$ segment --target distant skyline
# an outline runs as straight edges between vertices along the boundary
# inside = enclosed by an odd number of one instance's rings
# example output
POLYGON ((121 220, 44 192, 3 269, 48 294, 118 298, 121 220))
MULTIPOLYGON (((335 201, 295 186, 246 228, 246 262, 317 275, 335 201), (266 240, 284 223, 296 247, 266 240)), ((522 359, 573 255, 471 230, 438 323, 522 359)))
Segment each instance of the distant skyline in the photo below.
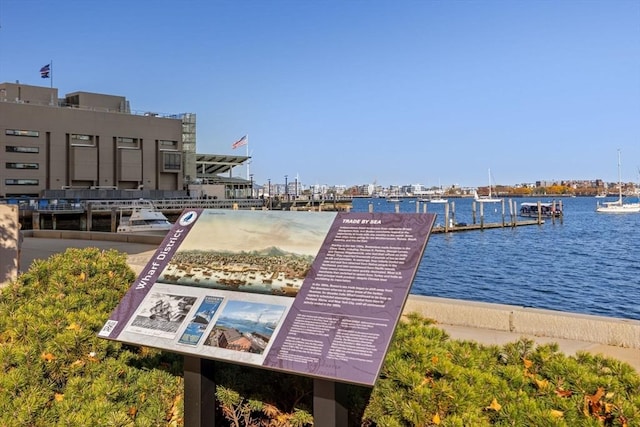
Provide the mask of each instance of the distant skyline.
MULTIPOLYGON (((618 182, 617 149, 622 154, 622 181, 640 183, 640 0, 527 1, 305 0, 188 0, 182 1, 0 0, 0 81, 59 88, 59 97, 74 90, 126 96, 133 110, 172 114, 196 113, 198 153, 252 156, 250 170, 255 183, 283 183, 285 174, 307 185, 355 185, 375 182, 383 186, 412 184, 472 187, 488 185, 488 169, 495 185, 579 179, 618 182), (231 145, 246 134, 249 143, 234 150, 231 145), (45 65, 50 65, 49 78, 40 78, 45 65)), ((234 169, 234 176, 245 177, 246 167, 234 169)))

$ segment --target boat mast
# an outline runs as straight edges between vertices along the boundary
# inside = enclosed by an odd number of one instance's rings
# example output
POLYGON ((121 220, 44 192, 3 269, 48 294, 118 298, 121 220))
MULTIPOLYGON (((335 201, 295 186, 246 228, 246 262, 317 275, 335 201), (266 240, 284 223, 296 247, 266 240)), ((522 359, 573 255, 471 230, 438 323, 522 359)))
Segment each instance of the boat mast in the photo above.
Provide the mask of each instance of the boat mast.
POLYGON ((619 202, 621 206, 622 204, 622 193, 621 174, 621 162, 620 157, 621 159, 620 150, 619 148, 618 151, 618 176, 619 196, 619 202))

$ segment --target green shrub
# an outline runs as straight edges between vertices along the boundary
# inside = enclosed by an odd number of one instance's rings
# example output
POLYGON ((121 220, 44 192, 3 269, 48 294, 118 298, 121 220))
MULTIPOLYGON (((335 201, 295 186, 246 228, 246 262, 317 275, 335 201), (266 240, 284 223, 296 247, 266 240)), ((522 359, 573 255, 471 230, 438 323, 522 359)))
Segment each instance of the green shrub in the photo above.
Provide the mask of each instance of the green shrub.
MULTIPOLYGON (((183 426, 183 376, 181 356, 144 347, 129 346, 97 337, 97 333, 135 279, 123 253, 88 248, 67 250, 44 261, 36 261, 28 271, 0 293, 0 426, 183 426)), ((473 342, 452 340, 430 320, 412 314, 399 324, 375 388, 348 386, 350 426, 569 426, 640 426, 640 375, 628 364, 586 352, 570 358, 559 352, 557 344, 536 346, 533 341, 524 339, 502 346, 484 346, 473 342)), ((305 377, 216 362, 215 376, 218 423, 233 426, 283 426, 304 427, 313 425, 313 381, 305 377)))
POLYGON ((385 361, 381 375, 373 390, 363 416, 363 424, 391 426, 570 426, 640 426, 640 376, 630 365, 615 360, 583 353, 571 358, 561 354, 556 344, 536 346, 533 341, 524 339, 502 346, 486 346, 464 341, 452 341, 430 321, 414 314, 398 326, 395 338, 385 361))
POLYGON ((180 366, 176 366, 177 356, 145 348, 132 347, 96 337, 98 332, 135 278, 126 261, 126 256, 116 251, 102 251, 95 248, 70 249, 47 260, 34 262, 29 271, 20 276, 18 281, 3 289, 0 298, 0 426, 136 426, 181 425, 183 385, 180 366), (175 367, 170 373, 166 367, 175 367))

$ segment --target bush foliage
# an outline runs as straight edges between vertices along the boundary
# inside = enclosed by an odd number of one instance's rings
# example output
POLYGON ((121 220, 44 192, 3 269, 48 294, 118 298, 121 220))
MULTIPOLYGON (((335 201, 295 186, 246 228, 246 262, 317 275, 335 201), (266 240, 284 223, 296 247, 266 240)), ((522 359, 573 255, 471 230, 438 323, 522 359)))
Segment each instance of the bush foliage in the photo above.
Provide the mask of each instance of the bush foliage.
MULTIPOLYGON (((143 347, 130 346, 96 337, 98 332, 135 278, 122 252, 72 248, 45 261, 36 261, 26 273, 0 293, 0 426, 183 426, 182 356, 143 347)), ((557 345, 536 345, 526 338, 503 346, 484 346, 473 342, 452 340, 430 320, 411 314, 398 327, 379 379, 373 389, 349 386, 350 426, 640 426, 640 375, 628 364, 587 353, 569 357, 559 352, 557 345)), ((223 420, 230 426, 312 426, 312 381, 307 378, 234 365, 220 364, 215 371, 218 424, 223 420)))
POLYGON ((135 278, 126 261, 126 255, 116 252, 90 249, 70 249, 45 261, 37 261, 15 283, 4 289, 0 295, 0 426, 168 426, 181 424, 183 383, 180 369, 176 369, 176 356, 145 348, 131 347, 97 337, 98 332, 135 278))

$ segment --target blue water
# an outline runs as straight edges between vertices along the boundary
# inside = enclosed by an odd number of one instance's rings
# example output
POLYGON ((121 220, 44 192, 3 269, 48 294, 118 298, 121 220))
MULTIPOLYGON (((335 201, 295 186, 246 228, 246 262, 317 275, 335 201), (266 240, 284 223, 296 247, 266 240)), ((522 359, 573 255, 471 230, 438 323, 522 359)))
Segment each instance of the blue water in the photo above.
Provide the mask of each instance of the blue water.
MULTIPOLYGON (((595 212, 596 199, 591 197, 561 198, 564 206, 564 220, 553 223, 548 218, 543 225, 538 225, 436 234, 431 235, 412 287, 411 294, 515 305, 612 317, 640 320, 640 214, 603 214, 595 212)), ((375 212, 395 212, 396 203, 388 202, 384 199, 361 199, 353 199, 353 212, 368 212, 370 204, 375 212)), ((472 224, 472 199, 449 199, 455 202, 455 221, 472 224)), ((485 204, 484 221, 488 223, 503 221, 501 204, 485 204)), ((413 199, 404 199, 399 205, 400 212, 415 213, 417 204, 421 213, 424 204, 413 199)), ((428 204, 427 211, 437 214, 436 223, 444 224, 444 204, 428 204)), ((513 198, 518 205, 522 202, 552 201, 549 199, 513 198)))

